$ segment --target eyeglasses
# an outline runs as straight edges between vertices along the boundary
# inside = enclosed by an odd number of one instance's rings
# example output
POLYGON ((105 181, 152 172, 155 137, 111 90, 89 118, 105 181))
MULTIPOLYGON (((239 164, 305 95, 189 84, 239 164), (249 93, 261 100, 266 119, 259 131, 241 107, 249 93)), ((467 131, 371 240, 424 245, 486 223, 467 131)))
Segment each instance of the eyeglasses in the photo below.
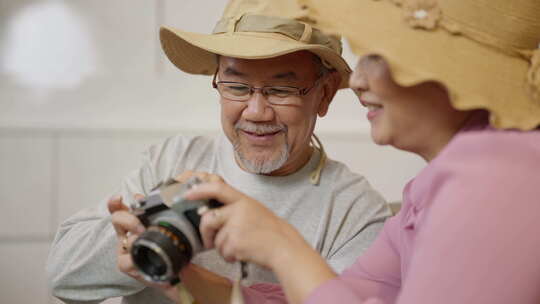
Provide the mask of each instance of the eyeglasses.
POLYGON ((255 91, 259 90, 267 99, 268 103, 275 105, 301 105, 302 101, 301 98, 294 98, 307 95, 318 83, 320 78, 318 78, 312 86, 308 88, 301 88, 290 86, 272 86, 254 87, 244 83, 225 81, 216 81, 217 71, 215 72, 212 83, 213 88, 217 89, 219 93, 223 98, 235 101, 245 101, 249 100, 255 91))

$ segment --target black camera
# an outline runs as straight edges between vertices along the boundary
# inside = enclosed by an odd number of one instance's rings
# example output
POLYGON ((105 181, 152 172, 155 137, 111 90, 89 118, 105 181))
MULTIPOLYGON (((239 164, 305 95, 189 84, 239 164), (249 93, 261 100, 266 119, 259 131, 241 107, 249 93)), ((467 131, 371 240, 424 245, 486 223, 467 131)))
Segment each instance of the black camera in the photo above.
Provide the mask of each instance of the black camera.
POLYGON ((198 210, 202 205, 211 208, 217 208, 224 205, 216 200, 187 200, 182 197, 192 186, 202 182, 197 178, 192 178, 187 183, 182 183, 172 180, 158 186, 143 200, 137 202, 131 206, 132 211, 147 229, 134 242, 131 248, 131 255, 134 264, 144 278, 149 281, 156 282, 168 282, 174 285, 179 282, 178 273, 192 258, 196 254, 204 250, 199 230, 200 220, 198 210))

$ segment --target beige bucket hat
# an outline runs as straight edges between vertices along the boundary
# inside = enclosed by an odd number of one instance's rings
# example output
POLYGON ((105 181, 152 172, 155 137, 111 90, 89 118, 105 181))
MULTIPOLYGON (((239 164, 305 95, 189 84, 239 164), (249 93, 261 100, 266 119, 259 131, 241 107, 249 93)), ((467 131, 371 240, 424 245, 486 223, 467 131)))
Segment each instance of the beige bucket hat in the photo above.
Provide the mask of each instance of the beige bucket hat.
POLYGON ((297 1, 291 0, 231 0, 227 6, 221 19, 217 23, 212 34, 203 34, 188 32, 168 27, 161 27, 160 32, 160 38, 163 50, 171 62, 186 73, 209 75, 214 74, 217 68, 217 55, 247 59, 262 59, 275 57, 298 51, 306 50, 318 55, 326 66, 336 69, 342 77, 341 87, 346 87, 351 70, 346 62, 341 56, 342 48, 339 36, 325 34, 316 28, 306 16, 306 10, 298 5, 297 1))
POLYGON ((377 0, 298 0, 300 4, 307 8, 309 16, 315 20, 320 28, 331 33, 340 33, 348 39, 354 52, 359 55, 376 53, 385 57, 391 66, 396 80, 403 85, 409 85, 433 79, 445 84, 449 89, 453 106, 460 110, 487 109, 490 113, 490 123, 496 128, 515 128, 527 131, 540 125, 540 0, 534 0, 377 0))

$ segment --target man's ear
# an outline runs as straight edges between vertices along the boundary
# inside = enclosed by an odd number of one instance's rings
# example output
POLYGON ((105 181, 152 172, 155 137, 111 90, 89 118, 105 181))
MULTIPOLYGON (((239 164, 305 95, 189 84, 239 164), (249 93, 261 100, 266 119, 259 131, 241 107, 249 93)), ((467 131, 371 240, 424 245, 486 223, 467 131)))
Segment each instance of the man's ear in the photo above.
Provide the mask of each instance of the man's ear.
POLYGON ((341 76, 338 72, 334 70, 325 75, 322 84, 322 96, 321 101, 319 104, 318 113, 317 111, 319 117, 323 117, 327 114, 329 106, 333 99, 336 93, 339 88, 341 81, 341 76))

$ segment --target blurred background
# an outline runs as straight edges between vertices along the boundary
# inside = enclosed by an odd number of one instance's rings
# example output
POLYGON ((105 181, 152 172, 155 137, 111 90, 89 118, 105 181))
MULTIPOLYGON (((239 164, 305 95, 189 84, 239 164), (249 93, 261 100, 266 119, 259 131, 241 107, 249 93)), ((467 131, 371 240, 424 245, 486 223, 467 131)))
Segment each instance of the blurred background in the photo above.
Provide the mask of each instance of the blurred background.
MULTIPOLYGON (((221 132, 217 92, 212 89, 210 77, 184 74, 167 61, 159 46, 158 27, 164 24, 196 32, 210 33, 226 4, 226 0, 89 0, 0 0, 0 297, 0 303, 61 303, 50 296, 44 270, 49 246, 60 223, 80 209, 93 206, 109 195, 127 173, 138 166, 140 153, 148 146, 174 134, 215 134, 221 132)), ((317 131, 330 157, 342 161, 364 176, 390 201, 399 201, 403 185, 423 167, 423 161, 413 155, 385 147, 377 147, 371 142, 365 112, 351 91, 338 92, 327 116, 319 121, 317 131)), ((353 67, 356 59, 345 45, 345 57, 353 67)), ((119 303, 118 298, 106 303, 119 303)))

